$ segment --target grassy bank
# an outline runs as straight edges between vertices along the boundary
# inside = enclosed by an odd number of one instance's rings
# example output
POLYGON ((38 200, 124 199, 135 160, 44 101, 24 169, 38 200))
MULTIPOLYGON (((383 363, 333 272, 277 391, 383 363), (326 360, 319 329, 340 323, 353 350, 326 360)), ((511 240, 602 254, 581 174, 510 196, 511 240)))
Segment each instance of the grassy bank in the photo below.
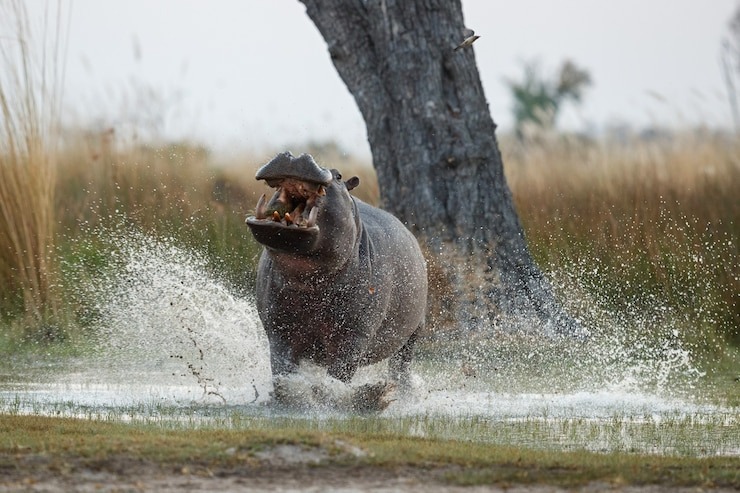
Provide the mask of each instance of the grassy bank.
POLYGON ((348 471, 381 474, 402 469, 418 476, 449 484, 465 485, 508 484, 545 484, 572 487, 598 482, 622 486, 656 484, 665 486, 740 487, 740 478, 735 457, 686 458, 616 453, 558 452, 448 440, 418 438, 368 431, 356 426, 351 433, 336 431, 311 431, 297 421, 293 426, 280 420, 269 429, 164 429, 155 425, 128 425, 117 423, 29 416, 3 416, 0 420, 0 469, 8 472, 11 479, 29 477, 42 478, 48 475, 72 475, 88 470, 136 474, 146 467, 153 467, 160 471, 175 471, 179 474, 206 474, 212 477, 247 473, 251 478, 263 475, 285 475, 291 470, 305 479, 309 469, 320 474, 341 474, 348 471), (281 464, 271 460, 271 454, 279 446, 293 447, 307 456, 306 463, 281 464))

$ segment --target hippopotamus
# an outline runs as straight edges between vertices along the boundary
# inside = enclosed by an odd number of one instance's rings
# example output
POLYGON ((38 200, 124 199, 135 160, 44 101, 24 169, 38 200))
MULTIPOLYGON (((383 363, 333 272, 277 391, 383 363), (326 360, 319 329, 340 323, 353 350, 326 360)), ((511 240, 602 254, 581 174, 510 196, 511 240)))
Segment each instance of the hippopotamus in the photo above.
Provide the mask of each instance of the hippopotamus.
POLYGON ((362 402, 357 406, 367 408, 387 406, 386 391, 399 385, 408 387, 413 346, 424 326, 427 294, 426 264, 417 240, 407 228, 393 215, 363 202, 349 193, 359 185, 358 176, 344 180, 338 170, 322 168, 308 153, 297 157, 288 152, 279 154, 257 171, 256 178, 276 189, 271 199, 261 196, 253 214, 245 220, 255 239, 264 247, 258 264, 256 284, 256 306, 269 342, 273 379, 294 373, 303 359, 326 368, 328 375, 349 384, 358 368, 388 359, 390 380, 358 391, 358 400, 376 399, 376 403, 362 402))

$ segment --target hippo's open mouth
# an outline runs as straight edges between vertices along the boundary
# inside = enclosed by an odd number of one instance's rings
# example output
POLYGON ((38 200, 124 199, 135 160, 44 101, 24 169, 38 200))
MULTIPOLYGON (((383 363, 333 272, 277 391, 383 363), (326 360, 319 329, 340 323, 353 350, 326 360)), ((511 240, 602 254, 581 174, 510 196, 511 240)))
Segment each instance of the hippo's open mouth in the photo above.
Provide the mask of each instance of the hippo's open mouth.
POLYGON ((319 210, 318 203, 326 193, 325 185, 297 179, 290 176, 279 180, 270 180, 269 184, 276 187, 276 191, 268 202, 264 193, 260 198, 255 209, 255 216, 248 217, 246 221, 257 241, 263 245, 281 250, 287 250, 297 252, 311 250, 317 241, 319 230, 317 223, 319 210))
POLYGON ((318 214, 316 203, 318 198, 325 195, 326 191, 323 185, 299 180, 294 178, 285 178, 279 184, 275 193, 269 203, 266 203, 266 197, 264 193, 260 198, 256 207, 254 216, 256 220, 268 220, 279 223, 284 226, 292 226, 306 228, 315 228, 318 214))
POLYGON ((256 207, 254 216, 248 217, 246 221, 257 241, 265 246, 280 250, 291 251, 296 253, 312 251, 318 242, 319 228, 317 221, 321 202, 326 193, 326 187, 332 182, 332 175, 330 171, 318 166, 310 155, 304 154, 296 158, 288 152, 278 155, 256 172, 256 179, 266 181, 269 186, 277 189, 268 203, 265 194, 261 196, 256 207))

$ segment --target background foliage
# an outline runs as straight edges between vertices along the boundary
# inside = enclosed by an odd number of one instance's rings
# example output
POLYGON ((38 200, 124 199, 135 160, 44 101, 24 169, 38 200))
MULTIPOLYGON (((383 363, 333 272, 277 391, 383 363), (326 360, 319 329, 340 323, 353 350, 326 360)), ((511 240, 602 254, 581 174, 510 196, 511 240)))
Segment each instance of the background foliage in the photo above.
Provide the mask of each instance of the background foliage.
MULTIPOLYGON (((118 136, 115 128, 59 129, 59 35, 34 39, 21 2, 10 2, 11 11, 3 17, 3 29, 16 34, 0 43, 3 67, 0 71, 0 271, 0 341, 6 350, 26 341, 47 343, 83 339, 92 319, 86 302, 72 296, 80 283, 90 282, 99 270, 109 268, 109 244, 101 239, 109 228, 131 228, 178 243, 205 256, 213 273, 236 293, 249 293, 259 249, 242 223, 265 188, 253 179, 255 169, 273 155, 255 153, 225 160, 198 143, 118 136)), ((738 240, 740 164, 740 142, 736 135, 697 129, 678 134, 657 131, 641 134, 606 135, 598 139, 557 133, 552 127, 525 139, 503 136, 501 143, 507 175, 535 259, 551 274, 566 301, 574 296, 617 310, 636 311, 649 304, 665 306, 672 316, 684 319, 686 328, 740 346, 738 240)), ((378 186, 372 168, 330 143, 303 143, 292 148, 293 153, 311 152, 319 163, 362 177, 357 194, 369 203, 378 203, 378 186)), ((590 79, 587 72, 567 61, 552 82, 533 76, 530 81, 554 111, 568 98, 578 101, 590 79)), ((446 314, 432 318, 443 323, 446 314)), ((444 286, 432 283, 433 289, 444 290, 444 286)))

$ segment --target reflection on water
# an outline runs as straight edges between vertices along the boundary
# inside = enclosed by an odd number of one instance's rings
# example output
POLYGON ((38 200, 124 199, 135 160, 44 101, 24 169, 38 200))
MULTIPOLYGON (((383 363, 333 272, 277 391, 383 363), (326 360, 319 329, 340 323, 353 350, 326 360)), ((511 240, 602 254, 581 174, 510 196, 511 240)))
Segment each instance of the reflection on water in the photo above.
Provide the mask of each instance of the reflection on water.
MULTIPOLYGON (((312 428, 349 429, 359 426, 386 432, 562 449, 612 450, 691 455, 740 455, 740 421, 737 410, 702 401, 702 373, 697 370, 675 330, 597 331, 590 341, 578 343, 569 340, 543 341, 512 336, 472 336, 463 344, 428 347, 414 364, 414 390, 401 396, 380 415, 370 419, 318 409, 296 414, 276 410, 268 404, 271 384, 267 343, 252 301, 235 296, 212 278, 196 257, 173 246, 139 236, 120 243, 120 268, 96 280, 86 296, 94 298, 99 315, 97 351, 85 358, 39 364, 32 368, 13 368, 10 375, 0 375, 0 412, 151 422, 171 426, 270 427, 283 420, 299 421, 312 428)), ((300 381, 309 388, 326 380, 323 370, 306 366, 300 381)), ((353 383, 358 384, 383 378, 383 368, 363 369, 353 383)))

